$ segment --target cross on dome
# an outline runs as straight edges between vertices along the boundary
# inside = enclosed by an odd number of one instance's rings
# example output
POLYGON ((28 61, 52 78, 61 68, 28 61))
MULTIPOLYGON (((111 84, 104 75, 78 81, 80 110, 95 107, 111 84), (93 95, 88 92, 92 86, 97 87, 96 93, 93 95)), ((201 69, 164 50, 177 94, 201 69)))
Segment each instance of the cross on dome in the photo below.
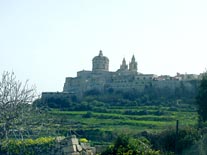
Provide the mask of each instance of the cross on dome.
POLYGON ((99 51, 99 56, 103 56, 102 50, 99 51))

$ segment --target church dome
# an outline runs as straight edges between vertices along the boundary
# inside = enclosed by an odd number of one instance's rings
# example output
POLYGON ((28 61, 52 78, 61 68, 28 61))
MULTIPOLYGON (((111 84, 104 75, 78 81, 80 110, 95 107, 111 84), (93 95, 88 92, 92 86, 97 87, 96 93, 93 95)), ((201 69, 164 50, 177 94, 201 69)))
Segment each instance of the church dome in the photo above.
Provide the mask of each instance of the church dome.
POLYGON ((99 55, 94 57, 93 60, 94 61, 98 60, 102 60, 109 61, 109 59, 105 56, 103 56, 103 53, 100 49, 99 54, 99 55))
POLYGON ((93 63, 93 69, 91 70, 96 71, 108 71, 109 69, 109 59, 107 57, 103 56, 103 54, 101 50, 100 49, 99 55, 94 57, 92 61, 93 63))

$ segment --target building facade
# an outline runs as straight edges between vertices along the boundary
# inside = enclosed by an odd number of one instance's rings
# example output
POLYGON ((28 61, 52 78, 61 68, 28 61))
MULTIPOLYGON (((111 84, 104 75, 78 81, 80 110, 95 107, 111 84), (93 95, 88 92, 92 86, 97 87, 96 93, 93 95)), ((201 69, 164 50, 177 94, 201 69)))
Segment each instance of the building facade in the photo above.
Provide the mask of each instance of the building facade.
POLYGON ((105 56, 104 56, 102 51, 100 51, 98 56, 95 56, 92 60, 92 71, 85 71, 85 70, 77 72, 77 77, 66 77, 63 90, 63 93, 75 94, 79 96, 83 95, 86 92, 92 90, 97 90, 101 92, 104 92, 110 89, 123 91, 134 90, 142 92, 147 87, 160 88, 164 88, 168 87, 170 89, 174 90, 181 86, 181 80, 182 84, 186 85, 187 88, 192 89, 191 87, 190 81, 199 79, 199 75, 189 74, 180 74, 178 73, 175 77, 171 77, 167 75, 163 76, 158 76, 154 74, 143 74, 138 72, 138 64, 133 54, 132 58, 128 66, 124 58, 118 70, 114 72, 109 71, 109 59, 105 56))

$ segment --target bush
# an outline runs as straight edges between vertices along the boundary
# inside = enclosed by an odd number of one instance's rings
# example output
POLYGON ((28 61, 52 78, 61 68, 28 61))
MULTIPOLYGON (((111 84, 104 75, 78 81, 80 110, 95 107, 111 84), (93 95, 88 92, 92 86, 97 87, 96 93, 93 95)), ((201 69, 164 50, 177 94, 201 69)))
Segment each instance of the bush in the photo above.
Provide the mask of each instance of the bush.
POLYGON ((53 146, 54 142, 54 138, 48 137, 43 137, 33 140, 34 139, 17 140, 6 140, 2 142, 1 147, 0 154, 4 154, 8 153, 12 155, 17 155, 22 154, 27 155, 46 154, 50 154, 50 152, 53 146))
MULTIPOLYGON (((158 149, 164 152, 175 152, 175 147, 176 135, 175 130, 169 129, 160 133, 154 134, 150 134, 145 132, 143 135, 144 136, 152 143, 154 149, 158 149)), ((183 128, 185 129, 180 129, 178 133, 177 147, 177 151, 180 153, 185 149, 189 148, 191 146, 197 142, 200 138, 201 137, 199 132, 196 129, 192 128, 183 128)))
POLYGON ((207 144, 207 133, 206 135, 202 135, 204 136, 197 142, 192 146, 190 148, 186 149, 182 152, 182 155, 196 155, 194 154, 202 155, 206 155, 207 153, 207 146, 206 148, 207 144))
POLYGON ((160 152, 158 151, 153 150, 150 148, 150 144, 148 140, 145 138, 136 139, 130 138, 129 137, 125 135, 120 135, 122 136, 117 136, 119 137, 115 140, 114 144, 109 146, 102 154, 103 155, 160 155, 160 152))
POLYGON ((92 112, 88 111, 87 113, 82 115, 83 118, 91 118, 93 114, 92 112))

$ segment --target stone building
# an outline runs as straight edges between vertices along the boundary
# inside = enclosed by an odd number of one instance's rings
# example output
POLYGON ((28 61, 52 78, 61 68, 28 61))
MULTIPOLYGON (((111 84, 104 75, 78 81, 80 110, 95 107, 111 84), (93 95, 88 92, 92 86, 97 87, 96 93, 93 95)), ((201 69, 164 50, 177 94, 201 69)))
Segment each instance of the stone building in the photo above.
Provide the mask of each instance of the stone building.
POLYGON ((125 58, 123 58, 122 62, 119 69, 115 72, 109 71, 109 59, 105 56, 104 56, 102 51, 100 51, 99 54, 92 59, 92 71, 88 71, 84 70, 77 72, 77 77, 66 77, 63 89, 63 92, 57 93, 46 92, 42 93, 42 97, 49 97, 55 95, 61 96, 74 95, 80 97, 86 92, 92 90, 96 90, 102 93, 109 90, 113 90, 115 91, 119 90, 124 91, 133 90, 137 91, 142 92, 147 88, 160 89, 169 89, 173 92, 178 88, 185 87, 191 91, 191 89, 194 89, 191 81, 195 80, 199 80, 200 75, 190 74, 177 74, 176 76, 172 77, 168 75, 164 75, 158 76, 154 74, 143 74, 138 71, 138 64, 136 60, 134 55, 133 55, 129 64, 127 64, 125 58))
MULTIPOLYGON (((133 55, 129 64, 128 66, 125 59, 125 57, 123 60, 118 70, 114 72, 109 71, 109 59, 105 56, 104 56, 102 51, 100 51, 98 56, 95 56, 92 60, 92 71, 85 71, 85 70, 77 72, 77 77, 71 78, 73 77, 67 77, 64 85, 63 92, 71 93, 74 94, 81 95, 85 92, 90 90, 94 90, 94 89, 99 91, 102 92, 106 91, 110 89, 127 91, 132 89, 140 92, 144 90, 146 86, 153 86, 156 88, 161 88, 168 87, 171 89, 175 89, 175 88, 180 86, 180 81, 182 80, 186 80, 187 75, 183 75, 178 78, 178 74, 176 77, 164 76, 158 76, 154 74, 143 74, 138 72, 138 64, 136 60, 134 55, 133 55)), ((198 76, 196 76, 188 75, 192 78, 187 78, 193 80, 197 79, 198 76)))
POLYGON ((94 89, 99 91, 102 92, 106 91, 108 89, 115 89, 113 90, 123 89, 127 90, 128 89, 135 88, 139 90, 143 89, 146 82, 146 81, 153 80, 156 76, 157 75, 149 74, 145 75, 137 72, 138 69, 136 59, 135 61, 135 56, 133 55, 130 63, 129 64, 129 69, 125 59, 126 58, 124 58, 120 67, 116 72, 113 72, 109 71, 109 59, 105 56, 103 56, 103 52, 101 51, 100 51, 98 56, 95 56, 92 60, 93 65, 92 66, 92 71, 85 71, 85 70, 77 72, 77 77, 73 78, 71 77, 67 77, 65 81, 63 92, 66 92, 80 95, 89 90, 93 90, 94 89))
POLYGON ((93 61, 93 70, 92 68, 93 72, 104 71, 109 71, 109 59, 107 57, 103 56, 103 54, 101 50, 99 54, 99 55, 93 58, 92 63, 93 61))

